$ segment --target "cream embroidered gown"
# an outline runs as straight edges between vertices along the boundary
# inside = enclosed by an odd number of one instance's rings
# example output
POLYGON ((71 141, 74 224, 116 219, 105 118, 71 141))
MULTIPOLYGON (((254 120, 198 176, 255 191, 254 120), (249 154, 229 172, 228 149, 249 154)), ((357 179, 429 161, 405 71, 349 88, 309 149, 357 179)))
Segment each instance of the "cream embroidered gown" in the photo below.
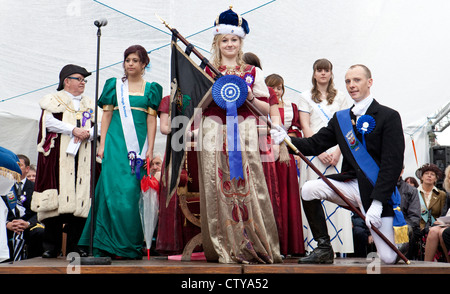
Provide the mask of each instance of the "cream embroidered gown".
MULTIPOLYGON (((245 118, 239 124, 240 139, 242 150, 242 159, 244 179, 230 180, 230 173, 228 153, 226 149, 227 139, 227 126, 225 122, 225 111, 212 102, 203 116, 199 137, 202 141, 202 150, 198 155, 199 169, 200 199, 203 246, 208 261, 218 261, 222 263, 275 263, 282 262, 280 254, 278 234, 270 198, 262 166, 258 143, 257 120, 249 111, 245 105, 238 108, 238 115, 245 118)), ((252 65, 242 68, 238 67, 233 70, 233 74, 243 77, 250 74, 254 77, 253 93, 257 96, 255 89, 262 86, 267 88, 263 80, 256 78, 257 73, 252 65)), ((221 66, 219 70, 227 74, 221 66)))

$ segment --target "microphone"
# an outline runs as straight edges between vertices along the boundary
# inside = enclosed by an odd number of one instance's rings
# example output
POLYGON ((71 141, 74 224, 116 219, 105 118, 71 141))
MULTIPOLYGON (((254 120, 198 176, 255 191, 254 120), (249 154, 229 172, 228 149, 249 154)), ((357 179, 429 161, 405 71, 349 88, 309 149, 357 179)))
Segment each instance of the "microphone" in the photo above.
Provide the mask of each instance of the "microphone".
POLYGON ((98 27, 105 26, 106 26, 108 22, 107 19, 103 18, 102 19, 96 20, 95 19, 94 25, 98 27))

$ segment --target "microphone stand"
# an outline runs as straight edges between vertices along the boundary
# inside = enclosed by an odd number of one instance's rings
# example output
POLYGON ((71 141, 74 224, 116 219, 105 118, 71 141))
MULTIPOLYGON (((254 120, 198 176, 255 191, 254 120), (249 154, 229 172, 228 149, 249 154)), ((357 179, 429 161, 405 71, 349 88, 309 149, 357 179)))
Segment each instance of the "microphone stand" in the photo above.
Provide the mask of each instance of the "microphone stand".
POLYGON ((90 192, 91 198, 90 217, 90 239, 89 252, 87 257, 80 257, 80 265, 111 265, 111 257, 93 257, 93 239, 95 228, 95 193, 96 171, 96 161, 98 130, 98 110, 97 112, 98 104, 99 72, 100 52, 100 48, 101 26, 106 24, 108 22, 103 22, 95 21, 94 24, 98 27, 97 34, 97 53, 96 76, 95 103, 94 110, 94 130, 92 146, 91 153, 91 185, 90 192))

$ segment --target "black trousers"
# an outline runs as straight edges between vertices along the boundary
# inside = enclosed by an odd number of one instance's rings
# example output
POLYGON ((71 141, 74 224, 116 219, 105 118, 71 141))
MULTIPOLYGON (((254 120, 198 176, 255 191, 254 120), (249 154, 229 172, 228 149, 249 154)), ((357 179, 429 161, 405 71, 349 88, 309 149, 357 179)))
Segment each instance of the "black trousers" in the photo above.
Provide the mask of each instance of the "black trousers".
POLYGON ((48 251, 49 250, 59 255, 61 251, 62 241, 62 235, 65 231, 67 234, 66 252, 78 252, 78 245, 77 245, 85 225, 86 219, 81 217, 76 217, 72 214, 62 214, 58 216, 45 219, 41 222, 45 225, 45 229, 43 239, 43 251, 48 251), (65 223, 64 230, 63 232, 63 226, 65 223))
POLYGON ((450 227, 447 227, 443 232, 442 236, 446 247, 447 247, 446 249, 450 251, 450 227))

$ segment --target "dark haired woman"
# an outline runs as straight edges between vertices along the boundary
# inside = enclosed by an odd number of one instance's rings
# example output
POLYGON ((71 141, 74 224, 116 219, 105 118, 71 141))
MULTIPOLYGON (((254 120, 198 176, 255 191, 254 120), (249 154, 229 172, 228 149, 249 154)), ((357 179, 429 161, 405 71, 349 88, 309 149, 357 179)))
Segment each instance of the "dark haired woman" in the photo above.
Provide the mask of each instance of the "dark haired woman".
MULTIPOLYGON (((333 78, 333 65, 328 59, 317 59, 313 65, 312 86, 311 90, 302 92, 299 103, 299 113, 302 130, 304 137, 310 137, 327 124, 335 112, 347 108, 351 106, 350 102, 343 93, 335 89, 333 78)), ((346 210, 339 206, 329 201, 323 202, 325 212, 328 216, 327 221, 328 230, 331 234, 332 244, 334 252, 347 253, 353 252, 353 244, 351 215, 350 211, 346 210)), ((340 149, 336 146, 317 156, 307 158, 325 175, 339 173, 341 168, 342 160, 340 149)), ((306 164, 302 164, 300 175, 300 188, 306 181, 318 178, 317 174, 310 168, 306 164)), ((305 244, 307 251, 312 250, 315 246, 313 238, 309 229, 303 231, 305 238, 305 244)), ((303 220, 304 227, 308 224, 305 218, 303 220)))
POLYGON ((433 164, 425 164, 415 172, 420 181, 420 184, 418 188, 419 192, 419 197, 421 208, 421 216, 420 229, 425 233, 427 233, 429 228, 436 220, 440 216, 446 201, 446 192, 437 188, 436 185, 438 180, 442 178, 443 174, 437 165, 433 164))
MULTIPOLYGON (((93 244, 95 256, 110 256, 115 258, 142 259, 143 233, 140 218, 138 205, 140 194, 140 176, 145 175, 140 159, 144 162, 146 158, 152 159, 153 149, 156 131, 156 111, 162 98, 162 87, 156 82, 151 83, 144 80, 145 67, 149 64, 149 59, 146 49, 139 45, 135 45, 128 48, 124 53, 124 60, 123 65, 125 73, 122 79, 111 78, 107 80, 98 103, 103 109, 100 144, 98 150, 98 155, 102 160, 102 170, 96 187, 95 204, 95 228, 93 244)), ((86 247, 89 243, 90 229, 90 219, 88 219, 79 244, 86 247)))
POLYGON ((404 182, 405 181, 408 184, 416 188, 420 187, 419 186, 419 184, 415 178, 410 176, 410 177, 405 178, 404 182))

